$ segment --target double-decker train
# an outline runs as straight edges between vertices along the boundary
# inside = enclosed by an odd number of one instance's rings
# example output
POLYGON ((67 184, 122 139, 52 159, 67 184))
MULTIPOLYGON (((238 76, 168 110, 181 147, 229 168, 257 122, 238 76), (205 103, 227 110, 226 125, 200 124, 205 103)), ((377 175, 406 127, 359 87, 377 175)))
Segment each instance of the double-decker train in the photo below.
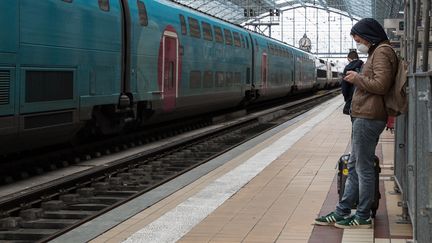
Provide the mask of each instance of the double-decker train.
POLYGON ((261 100, 270 99, 317 88, 316 57, 286 44, 167 0, 42 0, 1 0, 0 8, 0 154, 68 141, 83 132, 107 134, 117 134, 130 124, 136 126, 196 115, 261 100))

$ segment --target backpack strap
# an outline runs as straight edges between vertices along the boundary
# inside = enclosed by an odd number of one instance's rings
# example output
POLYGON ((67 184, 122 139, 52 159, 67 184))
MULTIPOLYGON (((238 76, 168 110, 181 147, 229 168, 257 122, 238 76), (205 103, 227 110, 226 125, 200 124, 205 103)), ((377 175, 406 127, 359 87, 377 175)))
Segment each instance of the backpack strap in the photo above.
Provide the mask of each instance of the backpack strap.
POLYGON ((392 46, 388 44, 380 44, 382 45, 378 45, 374 51, 375 52, 371 55, 373 55, 378 48, 383 47, 388 47, 392 50, 396 57, 399 62, 399 58, 392 46))

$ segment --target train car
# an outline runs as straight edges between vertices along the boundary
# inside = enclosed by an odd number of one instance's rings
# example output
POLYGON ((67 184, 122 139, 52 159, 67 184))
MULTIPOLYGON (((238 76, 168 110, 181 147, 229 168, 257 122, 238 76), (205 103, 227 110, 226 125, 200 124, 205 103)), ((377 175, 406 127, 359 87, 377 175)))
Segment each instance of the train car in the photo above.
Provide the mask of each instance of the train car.
POLYGON ((326 89, 328 85, 328 66, 326 61, 322 59, 318 58, 317 57, 315 61, 316 65, 316 69, 317 83, 317 88, 320 89, 326 89))
MULTIPOLYGON (((235 106, 241 102, 252 85, 251 74, 251 45, 247 38, 248 32, 240 27, 206 15, 169 1, 139 1, 138 9, 131 5, 131 13, 139 14, 147 10, 146 23, 132 23, 132 69, 135 69, 137 74, 136 81, 132 82, 134 100, 137 104, 139 119, 145 123, 151 120, 170 119, 235 106), (133 84, 137 82, 137 87, 133 84), (150 118, 147 114, 152 114, 150 118)), ((132 18, 137 22, 143 18, 132 14, 132 18)))
POLYGON ((297 92, 302 92, 314 89, 316 82, 314 56, 308 53, 302 51, 282 42, 251 32, 250 37, 254 46, 253 51, 253 64, 254 68, 253 79, 253 83, 260 100, 270 99, 285 96, 297 92))
POLYGON ((108 5, 108 1, 55 1, 8 0, 0 2, 0 24, 2 30, 0 34, 0 71, 2 75, 0 111, 0 152, 25 149, 30 147, 61 142, 71 138, 83 125, 82 121, 88 121, 92 119, 93 110, 100 105, 117 105, 122 92, 122 74, 121 70, 123 53, 122 20, 123 12, 119 2, 113 1, 108 5))
POLYGON ((262 100, 279 97, 314 88, 316 80, 313 56, 283 43, 167 0, 122 0, 118 1, 100 0, 48 0, 42 1, 20 0, 0 0, 0 25, 3 30, 0 34, 0 145, 0 154, 69 141, 78 135, 109 134, 119 133, 126 128, 202 114, 247 103, 254 100, 262 100))
POLYGON ((281 43, 250 31, 250 38, 253 45, 253 67, 254 65, 253 81, 255 92, 259 98, 259 100, 264 100, 287 95, 293 91, 294 83, 294 78, 293 74, 295 68, 293 52, 281 43))
POLYGON ((340 86, 342 78, 342 73, 339 67, 338 67, 332 62, 328 62, 322 59, 318 58, 315 59, 316 67, 316 71, 317 89, 324 89, 333 88, 339 86, 340 86))
POLYGON ((336 63, 330 62, 328 64, 328 87, 331 88, 335 87, 340 86, 341 82, 341 77, 342 79, 340 72, 335 64, 336 63))
POLYGON ((314 61, 315 57, 309 53, 303 51, 299 49, 293 49, 295 60, 295 76, 294 74, 295 80, 295 92, 303 92, 316 89, 316 83, 317 79, 315 62, 314 61))

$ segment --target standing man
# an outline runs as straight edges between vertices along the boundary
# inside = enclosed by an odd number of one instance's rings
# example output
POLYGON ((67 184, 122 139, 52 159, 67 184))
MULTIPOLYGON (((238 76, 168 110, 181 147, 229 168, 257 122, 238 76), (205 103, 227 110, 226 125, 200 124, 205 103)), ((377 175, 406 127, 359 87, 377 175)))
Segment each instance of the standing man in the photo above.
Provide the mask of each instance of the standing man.
MULTIPOLYGON (((352 98, 354 91, 354 85, 344 79, 342 79, 341 87, 342 89, 342 93, 344 97, 345 105, 343 109, 343 113, 349 115, 350 115, 352 98)), ((344 78, 347 74, 347 71, 354 71, 358 73, 360 73, 361 67, 362 69, 363 61, 358 59, 360 58, 355 50, 354 51, 350 51, 347 57, 349 63, 344 69, 343 74, 344 78)))
POLYGON ((398 59, 393 49, 388 45, 389 41, 383 28, 375 19, 365 18, 356 23, 351 30, 351 36, 356 41, 358 52, 368 54, 368 60, 364 65, 361 73, 353 71, 348 71, 344 79, 356 87, 352 100, 351 115, 353 119, 352 130, 352 150, 348 166, 349 173, 342 199, 337 205, 335 211, 316 219, 315 223, 319 225, 333 225, 339 228, 372 228, 371 211, 371 206, 374 200, 375 180, 374 161, 375 150, 379 137, 386 126, 387 114, 384 102, 384 97, 394 82, 398 66, 398 59), (359 198, 356 213, 351 215, 351 208, 359 198))

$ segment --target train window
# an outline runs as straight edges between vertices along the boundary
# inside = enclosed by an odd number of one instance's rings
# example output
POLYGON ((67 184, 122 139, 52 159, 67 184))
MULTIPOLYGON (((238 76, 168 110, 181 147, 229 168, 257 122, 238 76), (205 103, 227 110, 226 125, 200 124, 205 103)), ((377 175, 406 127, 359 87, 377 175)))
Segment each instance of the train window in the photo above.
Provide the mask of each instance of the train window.
POLYGON ((214 81, 213 72, 211 71, 206 71, 204 72, 203 83, 203 87, 206 88, 212 88, 213 86, 214 81))
POLYGON ((317 77, 322 78, 326 78, 327 76, 327 71, 325 70, 318 69, 317 72, 317 77))
POLYGON ((231 72, 226 72, 226 86, 228 87, 232 87, 233 81, 233 73, 231 72))
POLYGON ((201 33, 200 26, 198 20, 194 19, 195 18, 188 17, 189 26, 190 34, 193 37, 197 38, 201 38, 201 33))
POLYGON ((225 40, 225 44, 227 45, 231 45, 233 44, 231 31, 226 29, 224 29, 225 40))
POLYGON ((174 73, 175 67, 175 63, 172 61, 171 61, 168 63, 169 67, 168 77, 165 81, 165 85, 169 86, 166 88, 172 89, 174 86, 174 78, 175 74, 174 73))
POLYGON ((243 48, 246 48, 245 43, 245 39, 243 35, 241 34, 240 33, 242 45, 243 48))
POLYGON ((109 11, 110 9, 109 0, 98 0, 99 6, 100 9, 104 11, 109 11))
POLYGON ((274 55, 275 53, 275 51, 273 45, 270 44, 270 54, 274 55))
POLYGON ((239 33, 235 32, 233 32, 234 42, 234 46, 239 47, 241 47, 241 43, 239 33))
POLYGON ((72 0, 61 0, 68 3, 72 3, 74 1, 72 0))
POLYGON ((213 34, 212 30, 211 25, 205 22, 202 22, 203 34, 205 40, 213 41, 213 34))
POLYGON ((221 43, 225 42, 224 41, 223 37, 222 30, 220 27, 216 26, 214 26, 215 38, 216 42, 221 43))
POLYGON ((139 16, 140 25, 143 26, 147 26, 148 24, 148 18, 146 9, 145 5, 143 1, 137 0, 137 1, 139 16))
POLYGON ((234 84, 238 84, 242 83, 241 80, 241 74, 240 72, 236 72, 235 74, 234 72, 234 84))
POLYGON ((224 87, 225 85, 225 73, 223 72, 216 72, 215 81, 215 87, 224 87))
POLYGON ((187 29, 185 17, 183 15, 179 15, 181 26, 181 31, 183 35, 186 35, 187 33, 187 29))
POLYGON ((190 74, 190 88, 193 89, 197 89, 201 88, 201 72, 199 71, 191 71, 190 74))

